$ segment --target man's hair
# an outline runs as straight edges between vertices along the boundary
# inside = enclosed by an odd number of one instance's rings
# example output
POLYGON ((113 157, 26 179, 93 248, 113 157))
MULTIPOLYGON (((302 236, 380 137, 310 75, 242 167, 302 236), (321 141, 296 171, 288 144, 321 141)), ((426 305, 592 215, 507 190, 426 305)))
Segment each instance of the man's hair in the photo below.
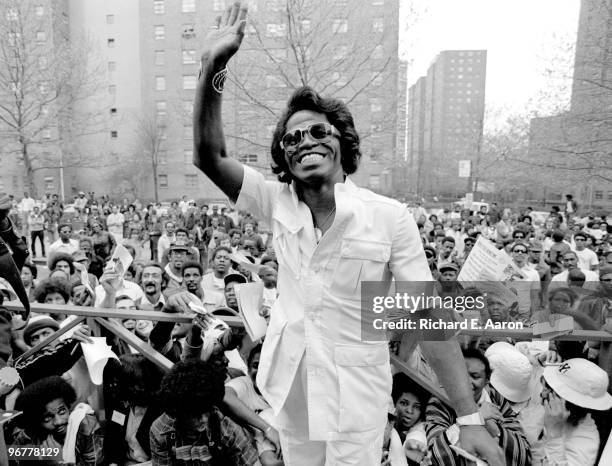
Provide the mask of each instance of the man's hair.
POLYGON ((565 237, 565 235, 563 231, 558 229, 553 231, 552 236, 553 241, 558 242, 562 242, 565 237))
POLYGON ((577 293, 572 290, 573 289, 563 287, 565 288, 555 288, 549 292, 549 294, 548 299, 550 303, 556 295, 561 294, 566 295, 570 301, 570 306, 574 304, 578 298, 578 297, 577 293))
POLYGON ((183 232, 184 233, 188 236, 189 236, 189 233, 187 229, 181 227, 176 229, 175 230, 175 235, 179 233, 179 232, 183 232))
POLYGON ((211 261, 214 261, 218 252, 223 251, 225 251, 229 253, 227 254, 232 254, 232 252, 230 248, 225 246, 217 246, 213 251, 211 257, 211 261))
POLYGON ((199 270, 200 275, 203 275, 203 268, 201 264, 199 262, 195 261, 189 261, 184 263, 181 269, 181 276, 184 276, 185 270, 191 268, 195 268, 199 270))
POLYGON ((73 387, 60 376, 49 376, 41 379, 31 384, 26 386, 24 390, 18 397, 15 404, 15 409, 23 412, 20 422, 30 436, 36 437, 40 437, 45 434, 41 430, 40 424, 48 403, 56 399, 62 399, 66 404, 70 408, 76 399, 76 393, 73 387))
POLYGON ((296 90, 289 100, 287 107, 280 119, 274 132, 271 145, 272 164, 272 171, 277 175, 280 182, 291 183, 293 178, 285 159, 285 152, 279 143, 286 132, 286 125, 291 116, 300 111, 309 111, 324 114, 328 120, 340 133, 339 137, 341 156, 341 164, 345 173, 350 175, 357 170, 361 158, 360 139, 355 128, 353 118, 346 104, 337 99, 322 97, 311 88, 306 86, 296 90))
POLYGON ((62 228, 69 227, 72 232, 72 225, 69 223, 67 223, 63 222, 65 223, 60 223, 58 226, 58 232, 62 230, 62 228))
POLYGON ((240 229, 234 228, 230 230, 229 233, 230 238, 236 233, 241 235, 242 237, 242 231, 240 229))
POLYGON ((224 383, 226 376, 225 370, 201 360, 200 359, 177 362, 162 380, 159 393, 162 407, 167 414, 175 418, 186 418, 210 411, 213 406, 221 403, 225 393, 224 383))
POLYGON ((55 277, 51 277, 39 283, 34 290, 34 296, 37 303, 44 303, 48 294, 57 292, 62 296, 67 303, 69 299, 71 290, 69 282, 63 278, 55 277))
POLYGON ((573 195, 569 194, 567 194, 566 197, 568 200, 572 200, 573 199, 573 195))
POLYGON ((571 254, 574 258, 578 259, 578 256, 575 251, 571 250, 567 250, 569 251, 565 251, 562 255, 563 258, 569 254, 571 254))
POLYGON ((476 348, 467 348, 462 350, 463 356, 465 360, 469 358, 473 359, 477 359, 483 362, 485 369, 486 378, 489 379, 491 374, 491 368, 489 362, 484 353, 480 350, 476 348))
POLYGON ((450 242, 454 244, 456 243, 454 238, 450 236, 445 236, 443 240, 443 244, 445 242, 450 242))
POLYGON ((582 231, 579 231, 574 234, 574 239, 578 238, 576 237, 581 237, 585 239, 585 242, 588 238, 590 236, 586 233, 582 231))
POLYGON ((116 303, 123 300, 129 300, 133 301, 135 300, 126 294, 122 294, 122 295, 116 297, 114 301, 116 303))

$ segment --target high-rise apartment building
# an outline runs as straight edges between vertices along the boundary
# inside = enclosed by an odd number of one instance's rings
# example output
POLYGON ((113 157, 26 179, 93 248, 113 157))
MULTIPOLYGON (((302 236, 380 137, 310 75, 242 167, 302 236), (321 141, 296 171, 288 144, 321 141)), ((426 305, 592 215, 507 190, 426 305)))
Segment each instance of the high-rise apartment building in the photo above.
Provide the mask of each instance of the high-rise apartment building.
MULTIPOLYGON (((224 197, 193 165, 192 115, 200 56, 206 34, 215 20, 231 2, 224 0, 138 0, 62 0, 66 5, 70 39, 75 40, 84 30, 93 43, 95 60, 88 66, 100 68, 100 83, 80 108, 101 110, 99 126, 78 138, 78 151, 98 163, 64 163, 64 170, 52 170, 53 183, 46 187, 58 192, 60 173, 64 175, 64 192, 68 197, 80 190, 107 193, 114 197, 135 197, 153 199, 156 184, 160 200, 177 198, 184 194, 195 199, 224 197)), ((353 178, 359 185, 386 193, 393 192, 393 166, 405 156, 401 134, 403 87, 397 54, 399 9, 398 0, 337 0, 326 2, 283 0, 250 0, 246 37, 240 51, 231 61, 223 100, 223 119, 229 155, 253 166, 274 179, 270 169, 270 144, 273 131, 288 99, 296 87, 307 84, 324 95, 340 98, 347 102, 362 140, 362 165, 353 178)))
POLYGON ((409 191, 420 196, 455 197, 466 192, 469 182, 465 179, 459 178, 458 168, 460 160, 471 160, 473 169, 477 166, 483 127, 487 52, 482 50, 441 51, 429 68, 426 76, 421 77, 408 89, 407 158, 409 174, 409 191))
POLYGON ((611 160, 612 144, 609 136, 612 113, 612 8, 609 0, 582 0, 578 26, 571 100, 569 111, 552 117, 531 119, 529 151, 530 158, 552 168, 548 171, 551 176, 534 187, 532 197, 555 203, 563 202, 566 194, 572 194, 582 208, 605 211, 612 208, 612 164, 611 160))

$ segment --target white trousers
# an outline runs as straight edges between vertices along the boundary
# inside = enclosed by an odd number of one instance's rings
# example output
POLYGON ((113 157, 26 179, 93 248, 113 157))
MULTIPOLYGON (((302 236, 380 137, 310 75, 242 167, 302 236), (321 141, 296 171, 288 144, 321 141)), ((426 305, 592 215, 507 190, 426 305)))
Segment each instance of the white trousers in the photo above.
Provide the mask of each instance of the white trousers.
MULTIPOLYGON (((384 431, 384 425, 377 430, 347 434, 342 440, 320 441, 309 441, 308 415, 306 393, 306 369, 303 357, 284 406, 276 419, 281 443, 283 458, 285 466, 375 466, 381 463, 384 431)), ((354 407, 359 410, 359 405, 354 407)))

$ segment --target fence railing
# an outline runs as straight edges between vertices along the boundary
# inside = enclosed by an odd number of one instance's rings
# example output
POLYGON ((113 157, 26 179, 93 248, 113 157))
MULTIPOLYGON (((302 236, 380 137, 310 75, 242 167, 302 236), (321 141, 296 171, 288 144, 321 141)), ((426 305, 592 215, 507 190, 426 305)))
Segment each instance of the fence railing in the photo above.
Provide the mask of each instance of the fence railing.
MULTIPOLYGON (((46 346, 79 324, 86 323, 92 331, 93 336, 102 336, 102 327, 137 350, 146 358, 164 370, 168 370, 172 367, 173 363, 147 343, 116 322, 108 319, 133 319, 180 323, 191 323, 193 318, 190 314, 168 313, 156 311, 140 311, 85 307, 69 305, 50 305, 32 303, 32 312, 39 313, 56 313, 77 316, 74 320, 20 356, 19 359, 25 359, 46 346)), ((407 365, 405 361, 392 354, 391 361, 395 368, 410 377, 412 381, 439 398, 450 406, 449 399, 441 389, 407 365)), ((541 339, 538 335, 534 335, 531 327, 522 329, 477 329, 463 330, 460 334, 474 336, 509 337, 518 340, 526 340, 541 339)), ((554 337, 555 340, 576 341, 599 341, 612 342, 612 334, 605 331, 575 330, 570 333, 554 337)), ((244 327, 243 322, 239 317, 225 316, 216 316, 232 327, 244 327)), ((6 303, 5 307, 11 311, 23 311, 22 305, 13 303, 6 303)))

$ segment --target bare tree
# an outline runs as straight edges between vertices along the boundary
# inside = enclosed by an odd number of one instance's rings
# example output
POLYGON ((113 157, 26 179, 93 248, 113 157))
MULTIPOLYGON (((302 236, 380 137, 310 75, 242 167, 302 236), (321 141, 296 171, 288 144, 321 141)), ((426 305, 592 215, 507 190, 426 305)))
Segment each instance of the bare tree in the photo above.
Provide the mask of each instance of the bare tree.
POLYGON ((101 78, 102 74, 91 40, 84 36, 71 42, 67 24, 62 24, 55 11, 43 11, 38 3, 30 0, 4 0, 0 5, 0 136, 3 142, 2 151, 10 156, 16 156, 18 161, 23 164, 24 175, 30 192, 36 194, 34 172, 45 168, 94 167, 101 163, 79 152, 76 141, 81 136, 100 132, 105 128, 102 108, 88 106, 84 103, 103 85, 101 78))
MULTIPOLYGON (((370 104, 369 98, 376 92, 374 105, 380 105, 383 113, 390 108, 397 96, 397 40, 390 40, 393 28, 388 26, 386 17, 374 18, 352 8, 339 8, 337 2, 325 2, 309 0, 276 0, 276 9, 270 17, 270 12, 251 11, 245 42, 230 71, 226 98, 233 101, 234 114, 227 118, 227 138, 233 141, 235 152, 240 153, 249 148, 254 151, 267 151, 273 128, 279 117, 285 101, 294 89, 303 86, 311 86, 322 94, 336 97, 351 105, 353 112, 358 115, 361 108, 370 104)), ((391 118, 385 112, 385 118, 359 130, 362 138, 392 136, 395 131, 395 115, 391 118)))
POLYGON ((136 122, 135 131, 136 137, 134 149, 134 157, 126 168, 142 172, 142 166, 140 162, 147 164, 151 170, 153 181, 154 198, 156 203, 159 201, 158 186, 158 169, 161 164, 167 163, 165 155, 166 127, 165 115, 158 114, 150 112, 142 115, 136 118, 136 122))

